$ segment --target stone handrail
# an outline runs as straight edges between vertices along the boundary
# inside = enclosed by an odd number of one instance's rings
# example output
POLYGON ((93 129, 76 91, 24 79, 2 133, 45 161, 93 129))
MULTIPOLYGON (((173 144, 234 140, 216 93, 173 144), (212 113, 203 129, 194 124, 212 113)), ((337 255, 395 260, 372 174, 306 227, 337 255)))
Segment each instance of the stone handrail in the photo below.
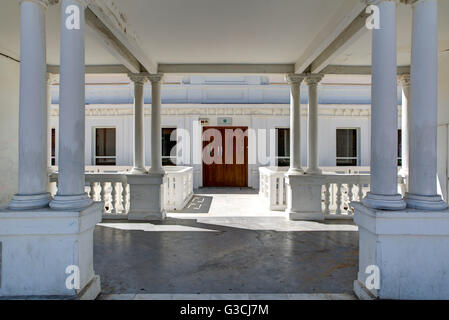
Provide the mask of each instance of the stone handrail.
MULTIPOLYGON (((327 218, 352 218, 352 209, 350 205, 350 201, 360 201, 370 189, 370 182, 369 167, 323 167, 323 174, 315 178, 322 180, 322 208, 323 212, 327 218), (353 174, 357 172, 362 174, 353 174)), ((264 199, 271 210, 277 211, 281 211, 285 210, 287 205, 285 175, 289 167, 260 167, 260 184, 259 195, 264 199)), ((398 176, 398 189, 400 193, 405 193, 405 180, 403 176, 398 176)), ((308 179, 311 175, 304 175, 304 184, 308 184, 308 179)))
MULTIPOLYGON (((125 218, 129 211, 130 203, 130 189, 127 180, 127 176, 133 167, 129 166, 86 166, 85 171, 86 191, 91 199, 95 201, 103 201, 105 204, 103 217, 107 219, 114 219, 125 218)), ((175 166, 166 166, 164 169, 166 173, 166 178, 163 185, 164 193, 164 210, 178 210, 183 209, 193 195, 193 168, 189 167, 175 166)), ((54 172, 50 174, 51 194, 55 195, 57 191, 57 184, 58 178, 57 167, 53 167, 54 172)))

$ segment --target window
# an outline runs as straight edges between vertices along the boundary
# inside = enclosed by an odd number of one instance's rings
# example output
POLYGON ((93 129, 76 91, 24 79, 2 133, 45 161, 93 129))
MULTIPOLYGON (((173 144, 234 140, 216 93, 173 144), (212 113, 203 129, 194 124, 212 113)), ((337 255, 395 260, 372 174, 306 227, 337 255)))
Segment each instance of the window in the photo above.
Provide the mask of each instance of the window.
POLYGON ((358 152, 357 129, 337 129, 336 134, 336 154, 336 162, 337 166, 358 166, 358 152))
POLYGON ((176 128, 162 128, 162 165, 165 166, 176 166, 176 143, 177 145, 176 136, 176 128))
POLYGON ((51 130, 51 165, 54 166, 56 165, 56 130, 57 129, 53 128, 51 130))
POLYGON ((398 131, 398 166, 402 166, 402 132, 400 128, 398 131))
POLYGON ((96 128, 95 143, 96 148, 95 151, 95 165, 112 165, 110 166, 116 165, 116 128, 96 128))
POLYGON ((276 128, 277 138, 276 163, 277 166, 289 166, 290 164, 290 129, 286 128, 278 128, 277 130, 276 128))

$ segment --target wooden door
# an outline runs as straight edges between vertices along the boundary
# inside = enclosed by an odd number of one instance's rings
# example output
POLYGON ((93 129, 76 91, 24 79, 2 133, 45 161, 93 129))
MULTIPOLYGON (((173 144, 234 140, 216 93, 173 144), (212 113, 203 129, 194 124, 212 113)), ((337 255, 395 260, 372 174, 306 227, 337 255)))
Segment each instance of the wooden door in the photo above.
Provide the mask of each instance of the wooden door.
POLYGON ((248 144, 247 127, 216 127, 204 126, 203 131, 204 138, 203 145, 203 186, 214 187, 248 187, 248 144), (205 156, 210 158, 207 161, 205 156))

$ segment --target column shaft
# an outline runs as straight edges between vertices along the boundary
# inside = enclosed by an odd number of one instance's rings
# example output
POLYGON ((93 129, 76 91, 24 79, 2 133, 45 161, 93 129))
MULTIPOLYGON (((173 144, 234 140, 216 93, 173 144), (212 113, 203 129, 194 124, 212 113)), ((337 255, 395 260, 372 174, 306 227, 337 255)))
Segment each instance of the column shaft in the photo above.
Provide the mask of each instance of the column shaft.
POLYGON ((381 24, 381 28, 373 29, 372 42, 372 86, 371 127, 371 190, 362 201, 366 206, 376 209, 398 210, 404 208, 405 204, 397 190, 397 132, 398 128, 397 83, 396 38, 396 3, 391 1, 383 1, 378 4, 381 24))
POLYGON ((303 174, 304 172, 301 166, 301 131, 300 98, 300 86, 305 76, 294 74, 289 74, 285 77, 290 86, 290 166, 288 174, 303 174))
POLYGON ((446 204, 437 193, 437 122, 438 104, 437 100, 438 94, 438 25, 437 0, 422 0, 413 4, 412 48, 411 65, 411 85, 409 113, 410 124, 409 184, 409 193, 406 197, 408 207, 427 210, 441 210, 447 208, 446 204))
POLYGON ((20 67, 20 92, 19 115, 19 177, 18 192, 9 204, 10 209, 28 209, 39 208, 47 206, 50 200, 50 195, 46 192, 47 184, 47 141, 46 137, 47 125, 46 71, 46 47, 45 24, 45 13, 48 3, 44 1, 21 1, 21 26, 20 49, 21 60, 20 67))
POLYGON ((63 0, 61 5, 62 15, 60 59, 60 94, 59 117, 59 163, 58 192, 50 206, 56 209, 79 209, 89 206, 92 202, 84 191, 85 183, 85 80, 85 64, 84 15, 85 3, 81 0, 63 0), (66 22, 70 17, 71 13, 66 13, 68 6, 76 6, 79 10, 79 28, 68 28, 66 22))
POLYGON ((151 166, 150 173, 163 173, 164 171, 162 164, 162 150, 161 141, 162 137, 161 130, 161 83, 163 78, 163 74, 156 74, 148 76, 151 82, 152 90, 151 122, 151 166))
POLYGON ((402 95, 401 118, 401 136, 402 144, 401 155, 402 163, 401 174, 408 177, 409 167, 409 115, 408 108, 409 110, 410 88, 410 75, 406 74, 401 76, 399 82, 401 86, 402 90, 402 95))
POLYGON ((306 77, 306 82, 308 85, 308 140, 308 150, 307 154, 308 158, 308 164, 307 173, 313 174, 317 174, 321 173, 319 166, 318 139, 318 119, 319 115, 318 104, 318 92, 317 87, 319 82, 322 79, 323 75, 319 74, 314 74, 306 77))
POLYGON ((144 126, 144 84, 146 80, 146 76, 137 74, 130 74, 129 77, 133 81, 134 85, 134 166, 131 173, 137 174, 142 173, 146 173, 145 164, 145 149, 144 126))

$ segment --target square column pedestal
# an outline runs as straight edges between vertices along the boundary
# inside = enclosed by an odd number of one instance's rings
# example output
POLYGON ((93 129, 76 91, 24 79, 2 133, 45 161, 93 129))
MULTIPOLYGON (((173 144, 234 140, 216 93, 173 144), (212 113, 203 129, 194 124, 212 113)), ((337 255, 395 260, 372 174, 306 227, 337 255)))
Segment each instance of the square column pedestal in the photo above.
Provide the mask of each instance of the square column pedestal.
POLYGON ((0 297, 7 298, 15 297, 28 298, 43 298, 50 297, 60 299, 95 299, 101 291, 99 276, 94 274, 93 263, 93 233, 95 225, 101 221, 103 204, 97 202, 80 211, 63 211, 46 208, 37 210, 15 211, 4 209, 0 210, 0 297))
POLYGON ((441 211, 426 211, 410 209, 394 211, 373 210, 358 202, 354 202, 354 220, 359 228, 359 269, 357 279, 354 283, 355 294, 361 299, 449 299, 449 210, 441 211))
POLYGON ((322 188, 324 177, 320 175, 313 175, 315 174, 308 175, 306 174, 302 175, 288 174, 287 172, 285 181, 287 188, 287 207, 286 211, 288 214, 290 220, 308 220, 319 221, 324 220, 324 214, 322 211, 322 203, 321 199, 322 195, 322 188))
POLYGON ((145 174, 127 175, 127 181, 130 187, 130 209, 128 215, 128 220, 142 221, 147 220, 161 220, 165 219, 165 211, 163 207, 163 185, 166 178, 164 173, 149 173, 145 174))

